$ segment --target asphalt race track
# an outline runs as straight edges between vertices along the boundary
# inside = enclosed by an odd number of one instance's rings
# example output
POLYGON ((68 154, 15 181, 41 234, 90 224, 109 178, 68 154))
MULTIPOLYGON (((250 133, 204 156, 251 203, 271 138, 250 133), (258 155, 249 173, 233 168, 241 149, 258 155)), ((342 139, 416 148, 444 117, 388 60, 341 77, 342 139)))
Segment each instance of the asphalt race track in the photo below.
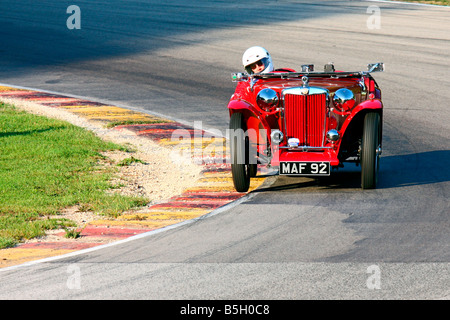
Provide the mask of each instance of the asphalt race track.
POLYGON ((339 70, 365 70, 367 63, 383 61, 387 71, 373 75, 383 90, 384 112, 384 134, 379 189, 363 192, 359 187, 359 168, 348 167, 326 179, 270 177, 259 191, 252 193, 242 202, 193 223, 104 248, 45 262, 0 270, 0 298, 5 299, 450 299, 450 138, 450 112, 448 96, 450 81, 450 8, 367 1, 151 1, 75 1, 81 10, 81 29, 67 29, 67 1, 22 1, 2 0, 0 4, 0 83, 35 88, 90 98, 182 120, 187 123, 200 122, 203 128, 225 130, 228 125, 227 102, 234 89, 229 73, 242 70, 241 55, 251 45, 262 45, 270 51, 276 67, 299 68, 301 64, 315 64, 317 70, 331 60, 339 70), (380 25, 374 25, 373 12, 368 6, 379 6, 380 25))

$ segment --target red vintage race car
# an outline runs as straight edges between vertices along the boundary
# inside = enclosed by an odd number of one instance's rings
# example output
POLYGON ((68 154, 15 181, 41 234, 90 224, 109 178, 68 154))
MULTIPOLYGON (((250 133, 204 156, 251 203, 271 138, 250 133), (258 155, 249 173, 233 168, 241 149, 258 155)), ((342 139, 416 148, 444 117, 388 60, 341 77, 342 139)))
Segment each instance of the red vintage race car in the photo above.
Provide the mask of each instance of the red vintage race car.
POLYGON ((234 185, 237 191, 244 192, 248 190, 251 178, 257 174, 258 165, 277 167, 279 175, 300 176, 329 176, 333 170, 343 166, 344 162, 353 162, 361 165, 361 188, 366 189, 376 188, 378 171, 382 144, 382 130, 383 108, 380 88, 370 73, 384 70, 384 63, 368 64, 368 71, 347 72, 335 71, 333 64, 326 64, 323 72, 314 72, 314 65, 303 65, 301 72, 281 70, 260 74, 232 73, 233 81, 237 82, 237 87, 228 104, 230 119, 229 130, 231 166, 234 185))

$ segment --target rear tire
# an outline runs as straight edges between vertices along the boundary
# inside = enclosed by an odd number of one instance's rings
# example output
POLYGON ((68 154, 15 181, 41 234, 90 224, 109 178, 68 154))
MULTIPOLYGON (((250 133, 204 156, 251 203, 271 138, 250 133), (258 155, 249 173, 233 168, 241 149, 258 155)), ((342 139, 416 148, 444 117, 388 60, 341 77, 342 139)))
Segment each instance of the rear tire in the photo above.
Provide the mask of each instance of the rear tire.
POLYGON ((378 113, 370 112, 365 115, 361 147, 361 185, 362 189, 372 189, 376 188, 377 184, 379 164, 379 155, 378 151, 380 144, 380 116, 378 113))
POLYGON ((250 165, 248 165, 248 154, 249 146, 248 137, 246 137, 246 127, 241 113, 235 113, 231 115, 229 128, 232 133, 231 136, 230 146, 231 150, 231 169, 233 181, 236 191, 241 192, 247 192, 250 185, 250 176, 251 174, 250 165))

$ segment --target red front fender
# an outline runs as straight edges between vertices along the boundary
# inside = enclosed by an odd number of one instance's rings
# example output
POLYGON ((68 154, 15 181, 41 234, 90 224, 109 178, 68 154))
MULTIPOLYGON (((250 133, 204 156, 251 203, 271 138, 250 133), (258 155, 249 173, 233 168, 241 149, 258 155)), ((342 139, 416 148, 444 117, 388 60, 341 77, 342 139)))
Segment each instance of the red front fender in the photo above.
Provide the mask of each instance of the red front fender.
POLYGON ((266 121, 265 117, 261 116, 262 113, 250 103, 246 101, 241 99, 229 101, 228 107, 230 116, 234 113, 238 112, 242 113, 247 129, 250 133, 249 136, 252 142, 259 145, 266 145, 267 140, 270 135, 270 126, 266 121))
POLYGON ((382 104, 381 100, 375 99, 370 99, 372 100, 367 100, 361 103, 356 107, 352 110, 351 114, 346 118, 344 123, 340 131, 344 133, 351 122, 360 112, 364 112, 366 110, 378 110, 381 112, 383 108, 383 104, 382 104))

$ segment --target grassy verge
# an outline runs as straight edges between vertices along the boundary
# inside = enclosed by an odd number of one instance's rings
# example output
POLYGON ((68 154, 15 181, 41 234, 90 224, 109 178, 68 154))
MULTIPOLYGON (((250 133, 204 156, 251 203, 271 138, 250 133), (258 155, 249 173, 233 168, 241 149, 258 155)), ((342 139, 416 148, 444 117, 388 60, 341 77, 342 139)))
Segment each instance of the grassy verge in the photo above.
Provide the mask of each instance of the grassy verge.
POLYGON ((450 0, 396 0, 399 1, 405 2, 420 3, 426 4, 443 5, 450 5, 450 0))
POLYGON ((108 128, 112 128, 117 126, 128 125, 148 124, 165 123, 168 121, 164 119, 159 120, 157 119, 154 120, 133 120, 117 121, 113 121, 109 123, 104 127, 108 128))
POLYGON ((0 248, 11 247, 24 240, 43 235, 49 229, 73 227, 73 222, 67 220, 50 218, 65 208, 77 205, 103 215, 117 215, 131 208, 144 205, 147 201, 141 198, 129 197, 106 192, 113 188, 110 182, 114 172, 103 168, 98 164, 102 157, 100 152, 111 150, 125 150, 122 146, 103 141, 90 132, 65 122, 29 114, 15 109, 13 106, 0 103, 0 248))

